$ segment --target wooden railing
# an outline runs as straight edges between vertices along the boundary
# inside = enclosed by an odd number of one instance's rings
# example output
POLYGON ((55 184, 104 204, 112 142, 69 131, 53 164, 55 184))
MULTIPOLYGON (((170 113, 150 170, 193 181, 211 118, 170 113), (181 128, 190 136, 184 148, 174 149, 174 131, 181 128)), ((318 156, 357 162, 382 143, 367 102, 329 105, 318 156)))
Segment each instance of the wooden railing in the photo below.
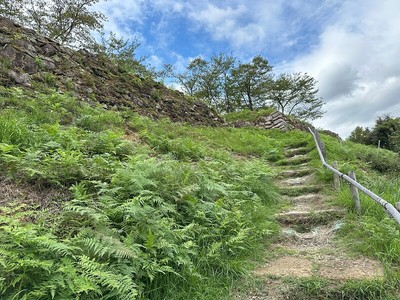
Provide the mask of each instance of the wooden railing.
MULTIPOLYGON (((361 212, 361 206, 358 194, 358 190, 360 190, 382 206, 387 212, 391 216, 400 224, 400 213, 394 206, 360 184, 356 180, 355 174, 352 170, 348 176, 344 174, 337 170, 337 163, 335 162, 333 167, 326 163, 326 155, 325 146, 321 139, 317 130, 309 128, 309 130, 313 136, 315 141, 320 158, 324 167, 334 173, 334 179, 335 187, 338 188, 339 186, 339 178, 341 178, 351 184, 350 185, 351 191, 355 205, 356 212, 359 213, 361 212)), ((398 204, 395 205, 398 206, 398 204)))

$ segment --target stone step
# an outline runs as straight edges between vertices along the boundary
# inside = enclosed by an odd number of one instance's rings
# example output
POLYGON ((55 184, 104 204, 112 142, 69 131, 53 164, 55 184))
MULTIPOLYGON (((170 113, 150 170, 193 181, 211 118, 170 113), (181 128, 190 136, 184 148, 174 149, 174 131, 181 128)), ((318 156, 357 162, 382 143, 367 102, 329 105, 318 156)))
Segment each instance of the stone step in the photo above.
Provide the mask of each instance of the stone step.
POLYGON ((313 169, 309 168, 298 168, 295 170, 291 169, 283 170, 279 173, 278 177, 284 178, 291 177, 301 177, 306 176, 313 173, 314 171, 313 169))
POLYGON ((305 194, 316 193, 321 192, 322 191, 324 187, 320 185, 298 185, 300 186, 282 187, 279 190, 282 195, 295 197, 300 196, 305 194))
POLYGON ((309 162, 313 159, 304 155, 296 155, 287 159, 281 160, 276 162, 277 165, 284 166, 298 166, 309 162))
POLYGON ((284 153, 286 157, 292 157, 298 155, 305 155, 309 153, 310 151, 311 150, 305 147, 301 147, 299 148, 292 148, 284 150, 284 153))
POLYGON ((329 255, 325 255, 310 257, 306 255, 288 255, 277 258, 267 263, 254 271, 255 275, 260 276, 281 277, 302 278, 314 276, 331 280, 343 281, 346 280, 367 280, 380 279, 384 278, 384 272, 381 262, 366 258, 360 258, 354 259, 341 254, 340 256, 329 255))
POLYGON ((314 211, 319 209, 323 209, 331 207, 332 209, 332 205, 330 202, 331 198, 325 196, 321 194, 314 193, 310 193, 310 194, 301 195, 295 197, 287 196, 286 199, 292 206, 289 210, 306 211, 314 211))
POLYGON ((287 186, 290 187, 299 186, 303 186, 308 184, 312 182, 313 176, 312 174, 310 174, 300 177, 292 177, 281 180, 278 181, 278 185, 283 187, 287 186))
POLYGON ((323 247, 334 247, 332 240, 338 230, 343 226, 344 222, 339 220, 330 223, 326 225, 322 225, 316 226, 312 225, 307 227, 297 227, 292 225, 291 227, 283 227, 281 231, 280 237, 278 242, 280 243, 275 245, 276 246, 283 247, 287 250, 296 251, 300 251, 317 252, 323 247))
POLYGON ((300 225, 305 224, 309 224, 313 225, 318 224, 325 224, 333 220, 341 219, 346 213, 345 209, 331 208, 329 209, 323 209, 311 211, 298 211, 294 210, 277 214, 276 219, 282 224, 295 224, 300 225))

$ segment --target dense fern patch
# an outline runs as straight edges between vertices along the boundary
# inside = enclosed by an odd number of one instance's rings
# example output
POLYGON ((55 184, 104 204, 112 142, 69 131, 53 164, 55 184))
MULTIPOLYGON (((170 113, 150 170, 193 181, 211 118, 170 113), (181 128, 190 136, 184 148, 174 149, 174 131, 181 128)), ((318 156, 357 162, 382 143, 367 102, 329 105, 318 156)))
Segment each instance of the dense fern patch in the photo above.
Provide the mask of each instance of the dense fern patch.
MULTIPOLYGON (((271 216, 276 206, 277 194, 270 180, 272 173, 263 157, 264 153, 253 152, 259 158, 235 159, 242 146, 234 146, 235 153, 224 143, 215 142, 207 135, 197 140, 183 135, 178 139, 180 125, 156 139, 156 132, 147 129, 156 128, 155 122, 136 116, 129 111, 117 112, 109 111, 80 102, 68 95, 51 92, 29 94, 24 90, 2 88, 0 92, 0 162, 3 177, 42 189, 51 188, 70 189, 70 197, 55 210, 48 211, 8 199, 0 209, 0 292, 2 299, 206 299, 222 296, 230 281, 246 272, 248 256, 262 246, 262 241, 276 233, 277 229, 271 216), (135 143, 124 138, 128 127, 138 132, 143 142, 135 143)), ((258 132, 253 132, 254 137, 269 139, 258 132)), ((165 128, 175 126, 164 121, 165 128)), ((206 127, 199 131, 210 132, 206 127)))

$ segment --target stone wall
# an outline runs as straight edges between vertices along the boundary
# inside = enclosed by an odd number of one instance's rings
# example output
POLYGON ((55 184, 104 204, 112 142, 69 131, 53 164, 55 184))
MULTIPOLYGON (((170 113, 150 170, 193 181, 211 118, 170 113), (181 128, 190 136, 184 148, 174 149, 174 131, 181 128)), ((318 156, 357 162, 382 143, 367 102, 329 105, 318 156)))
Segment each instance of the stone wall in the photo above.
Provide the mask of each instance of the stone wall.
POLYGON ((54 41, 38 34, 33 30, 25 28, 6 18, 0 16, 0 85, 7 86, 18 86, 24 88, 38 89, 43 85, 64 93, 71 93, 78 98, 89 103, 101 103, 105 109, 112 108, 127 107, 140 114, 154 118, 169 117, 172 121, 187 122, 193 124, 216 125, 222 124, 223 121, 216 112, 200 101, 188 100, 182 92, 169 89, 160 83, 148 78, 143 78, 123 70, 103 56, 95 55, 85 50, 76 51, 60 45, 54 41))
POLYGON ((277 111, 276 111, 271 114, 267 116, 263 116, 259 117, 256 121, 252 122, 248 121, 236 121, 231 124, 232 126, 237 127, 254 127, 268 129, 279 129, 283 131, 285 131, 290 130, 294 128, 290 123, 288 118, 281 113, 277 111))

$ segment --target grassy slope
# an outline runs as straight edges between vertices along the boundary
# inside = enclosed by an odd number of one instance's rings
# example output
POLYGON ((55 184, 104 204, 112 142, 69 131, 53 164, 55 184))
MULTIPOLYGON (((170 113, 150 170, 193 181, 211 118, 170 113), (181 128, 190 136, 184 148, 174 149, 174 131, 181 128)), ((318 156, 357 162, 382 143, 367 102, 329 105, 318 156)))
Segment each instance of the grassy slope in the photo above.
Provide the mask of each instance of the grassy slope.
MULTIPOLYGON (((398 262, 400 258, 400 229, 396 222, 388 218, 381 206, 364 194, 360 194, 362 210, 361 216, 356 216, 354 210, 353 204, 347 186, 343 186, 337 198, 337 202, 345 206, 349 209, 348 222, 342 233, 345 238, 353 248, 368 255, 376 257, 386 262, 398 262)), ((342 172, 347 174, 350 169, 356 171, 358 181, 384 199, 393 204, 400 201, 400 159, 399 155, 389 151, 350 142, 345 142, 341 144, 336 143, 332 138, 326 136, 328 152, 328 158, 331 157, 330 162, 334 159, 339 161, 339 168, 342 172)), ((326 171, 324 176, 329 177, 326 171)))
MULTIPOLYGON (((56 298, 96 299, 107 296, 113 299, 130 299, 134 297, 145 299, 218 299, 229 298, 228 291, 230 284, 248 269, 247 257, 253 255, 272 239, 277 230, 272 216, 277 207, 278 196, 272 183, 274 171, 268 164, 282 159, 284 147, 307 143, 312 148, 311 135, 297 131, 286 133, 253 129, 194 127, 163 121, 157 122, 135 115, 129 111, 115 112, 93 107, 77 102, 74 98, 49 91, 29 94, 16 89, 1 89, 0 94, 0 162, 2 169, 2 184, 23 189, 27 186, 46 192, 55 189, 62 191, 46 201, 15 201, 10 197, 2 200, 0 237, 3 242, 0 248, 0 291, 3 299, 48 299, 52 294, 56 298)), ((383 218, 379 208, 363 198, 365 215, 358 217, 350 213, 347 225, 342 231, 344 241, 351 241, 356 238, 358 242, 352 244, 356 250, 378 257, 390 263, 399 257, 399 234, 394 222, 383 218), (369 236, 363 233, 368 228, 369 236), (383 223, 386 229, 380 229, 383 223)), ((387 200, 394 201, 398 199, 399 181, 389 174, 376 174, 371 168, 381 169, 385 162, 393 166, 394 157, 389 153, 350 143, 341 144, 325 135, 329 157, 336 158, 344 171, 354 167, 371 175, 366 185, 387 193, 387 200)), ((352 209, 346 189, 342 189, 338 201, 352 209)), ((330 174, 320 170, 321 180, 330 180, 330 174)), ((315 150, 313 165, 319 166, 315 150)), ((360 181, 368 179, 362 174, 357 174, 360 181)))
POLYGON ((11 192, 3 196, 0 214, 1 237, 0 258, 0 289, 2 299, 98 299, 105 296, 114 299, 205 299, 226 297, 229 283, 247 270, 246 258, 277 232, 272 216, 276 207, 278 196, 271 181, 272 171, 265 162, 264 155, 270 155, 260 143, 272 144, 272 139, 260 131, 245 131, 202 127, 194 128, 163 121, 157 123, 127 111, 119 112, 108 111, 81 103, 69 96, 48 90, 41 93, 2 88, 0 92, 0 145, 1 183, 10 191, 19 189, 18 195, 11 192), (55 189, 60 191, 45 199, 31 196, 35 194, 43 195, 55 189))

